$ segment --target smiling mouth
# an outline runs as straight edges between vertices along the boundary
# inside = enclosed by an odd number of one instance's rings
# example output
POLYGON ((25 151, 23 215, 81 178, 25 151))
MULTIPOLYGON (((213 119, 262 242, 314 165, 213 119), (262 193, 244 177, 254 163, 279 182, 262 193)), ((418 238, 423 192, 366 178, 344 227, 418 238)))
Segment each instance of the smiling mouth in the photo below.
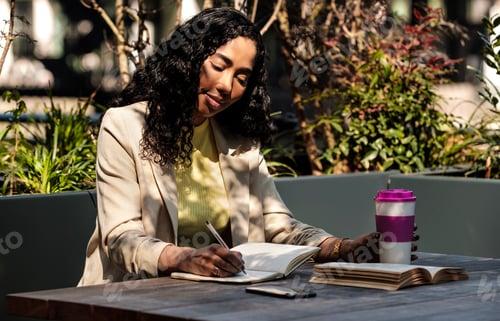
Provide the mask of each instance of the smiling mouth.
POLYGON ((208 107, 214 111, 216 111, 220 108, 221 104, 222 103, 218 101, 211 97, 209 94, 205 93, 206 99, 208 103, 209 106, 208 107))

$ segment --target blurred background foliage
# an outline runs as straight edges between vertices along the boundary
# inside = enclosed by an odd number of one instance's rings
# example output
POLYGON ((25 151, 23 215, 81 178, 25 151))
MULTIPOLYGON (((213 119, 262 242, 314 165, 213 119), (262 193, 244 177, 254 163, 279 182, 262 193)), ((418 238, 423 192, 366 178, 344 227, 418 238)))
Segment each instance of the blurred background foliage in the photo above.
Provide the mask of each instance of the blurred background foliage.
MULTIPOLYGON (((311 131, 326 123, 331 125, 335 142, 330 148, 323 148, 321 157, 325 164, 324 168, 329 173, 338 173, 368 170, 386 170, 395 169, 405 173, 413 172, 440 166, 443 160, 443 152, 446 142, 454 131, 452 118, 437 108, 439 98, 434 91, 435 85, 446 81, 457 61, 449 58, 437 49, 437 40, 440 33, 454 32, 463 35, 461 29, 443 20, 441 9, 430 9, 415 11, 416 21, 413 25, 400 24, 398 20, 393 20, 393 27, 386 35, 376 32, 352 39, 347 33, 342 32, 330 40, 336 56, 331 66, 336 72, 336 82, 321 92, 312 96, 308 100, 330 101, 334 107, 330 115, 322 117, 310 126, 311 131), (351 43, 350 50, 344 50, 337 44, 351 43)), ((374 24, 366 30, 376 30, 380 28, 377 21, 370 20, 374 24)), ((362 16, 363 24, 371 18, 362 16)), ((447 153, 446 158, 454 157, 453 153, 447 153)))
POLYGON ((21 118, 27 107, 18 92, 4 91, 2 97, 4 101, 15 103, 16 107, 9 112, 11 120, 8 126, 0 135, 0 175, 2 179, 1 192, 8 195, 23 193, 51 193, 69 190, 77 190, 93 188, 95 184, 96 137, 97 128, 86 114, 90 101, 82 102, 63 112, 60 106, 53 103, 46 107, 45 118, 42 122, 36 123, 35 119, 28 119, 21 123, 21 118), (26 126, 34 123, 39 129, 36 133, 26 126), (31 134, 29 139, 23 132, 22 128, 31 134))
MULTIPOLYGON (((397 170, 406 173, 460 166, 466 176, 500 178, 499 113, 500 39, 500 18, 490 12, 500 12, 500 0, 461 0, 457 1, 363 0, 220 1, 184 0, 165 4, 158 0, 127 0, 120 27, 114 1, 83 1, 79 4, 44 0, 17 0, 17 8, 21 18, 17 26, 20 38, 13 41, 0 77, 3 101, 0 105, 0 180, 2 194, 45 193, 93 188, 95 179, 96 137, 100 118, 110 98, 120 90, 126 80, 119 77, 122 70, 134 71, 161 40, 169 36, 175 25, 204 7, 234 6, 245 12, 262 31, 268 52, 269 85, 276 131, 272 143, 262 149, 271 173, 276 176, 316 175, 378 170, 397 170), (438 89, 440 85, 469 82, 478 88, 480 99, 469 102, 467 117, 451 112, 438 89), (93 9, 93 4, 99 5, 109 16, 111 24, 93 9), (42 97, 43 110, 34 111, 34 96, 42 97), (124 34, 122 43, 110 26, 114 23, 124 34), (129 62, 123 65, 124 51, 129 62), (119 46, 125 49, 120 57, 119 46)), ((0 0, 0 19, 8 18, 8 0, 0 0)))

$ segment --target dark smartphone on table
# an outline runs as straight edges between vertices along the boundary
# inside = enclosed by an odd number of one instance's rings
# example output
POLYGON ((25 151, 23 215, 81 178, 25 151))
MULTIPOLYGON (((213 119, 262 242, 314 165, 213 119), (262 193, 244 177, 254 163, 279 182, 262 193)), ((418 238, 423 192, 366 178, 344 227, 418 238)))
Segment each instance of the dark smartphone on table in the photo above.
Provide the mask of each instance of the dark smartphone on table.
POLYGON ((250 286, 246 287, 246 292, 266 295, 285 298, 305 298, 314 297, 317 295, 314 291, 307 289, 294 289, 282 286, 270 285, 260 285, 256 286, 250 286))

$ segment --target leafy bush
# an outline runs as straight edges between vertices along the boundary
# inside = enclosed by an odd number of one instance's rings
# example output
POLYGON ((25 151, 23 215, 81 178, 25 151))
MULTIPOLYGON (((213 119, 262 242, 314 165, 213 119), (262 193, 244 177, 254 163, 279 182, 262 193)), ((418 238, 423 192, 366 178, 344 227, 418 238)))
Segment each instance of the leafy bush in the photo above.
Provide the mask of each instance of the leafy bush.
MULTIPOLYGON (((20 119, 26 111, 26 105, 17 92, 5 91, 2 96, 6 102, 15 102, 16 106, 10 113, 12 119, 6 129, 0 136, 0 175, 3 179, 2 194, 37 193, 51 193, 72 190, 78 190, 92 188, 95 184, 96 134, 96 127, 92 125, 91 119, 85 114, 92 101, 80 102, 68 112, 63 112, 60 106, 54 104, 51 97, 50 105, 46 107, 46 119, 42 126, 42 134, 32 134, 33 138, 28 138, 23 135, 22 128, 29 132, 29 128, 20 119)), ((27 123, 34 124, 34 120, 30 119, 27 123)))
POLYGON ((453 119, 436 108, 439 98, 434 91, 434 86, 445 81, 458 61, 450 59, 438 50, 438 36, 444 32, 460 32, 461 30, 445 21, 440 10, 428 8, 423 14, 415 11, 417 23, 413 25, 394 24, 389 33, 385 35, 369 31, 365 39, 353 39, 347 34, 340 32, 331 39, 332 49, 336 54, 332 64, 336 79, 335 84, 331 87, 310 97, 310 101, 319 99, 332 102, 336 107, 331 114, 321 117, 309 127, 311 131, 315 130, 327 123, 332 128, 336 144, 323 150, 322 157, 328 173, 368 170, 383 170, 396 169, 406 173, 422 170, 426 167, 436 167, 441 164, 447 142, 454 132, 453 119), (346 48, 343 44, 347 41, 356 43, 346 48))
MULTIPOLYGON (((483 76, 478 74, 478 78, 482 85, 482 90, 479 95, 483 98, 483 102, 477 107, 478 111, 486 102, 490 106, 487 110, 485 115, 476 123, 468 122, 461 132, 464 138, 461 144, 465 147, 462 153, 465 160, 470 162, 473 165, 467 175, 482 176, 489 178, 500 178, 500 88, 490 80, 483 76)), ((489 19, 484 17, 483 22, 486 32, 481 38, 484 46, 483 49, 484 60, 487 65, 495 70, 497 75, 500 75, 500 31, 494 32, 500 28, 500 16, 496 16, 489 19)))
POLYGON ((266 160, 266 163, 270 174, 274 177, 284 177, 288 176, 293 177, 297 177, 298 175, 297 171, 293 168, 294 162, 293 156, 290 151, 286 149, 281 145, 277 145, 274 147, 268 147, 266 146, 261 148, 262 153, 266 160), (292 162, 292 165, 288 165, 288 163, 292 162))

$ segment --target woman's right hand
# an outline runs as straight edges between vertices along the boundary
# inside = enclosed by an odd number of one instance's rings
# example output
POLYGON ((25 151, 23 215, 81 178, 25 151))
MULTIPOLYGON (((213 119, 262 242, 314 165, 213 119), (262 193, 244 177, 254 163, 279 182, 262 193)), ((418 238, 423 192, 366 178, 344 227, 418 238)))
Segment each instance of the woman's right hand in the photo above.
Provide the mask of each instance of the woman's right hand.
POLYGON ((160 256, 159 269, 168 273, 176 271, 188 272, 195 274, 207 276, 224 277, 231 276, 243 270, 244 266, 241 253, 235 251, 231 251, 218 244, 212 244, 206 247, 198 249, 187 247, 180 247, 173 245, 166 246, 160 256))

